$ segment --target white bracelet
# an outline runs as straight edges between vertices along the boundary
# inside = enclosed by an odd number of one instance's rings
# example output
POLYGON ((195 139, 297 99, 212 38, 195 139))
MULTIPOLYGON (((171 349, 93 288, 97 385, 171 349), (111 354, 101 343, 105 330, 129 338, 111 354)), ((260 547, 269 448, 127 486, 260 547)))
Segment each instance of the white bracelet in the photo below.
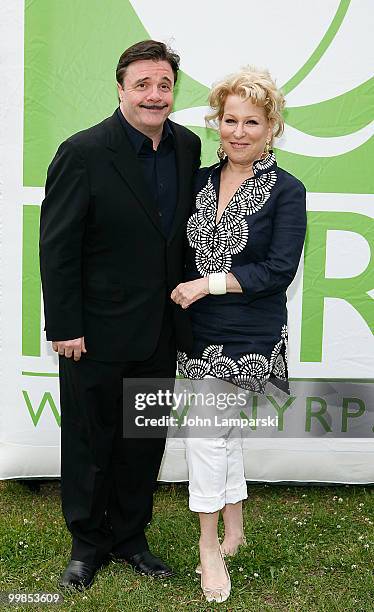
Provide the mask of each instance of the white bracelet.
POLYGON ((221 295, 227 293, 226 278, 226 272, 221 272, 219 273, 212 273, 208 275, 208 281, 209 293, 215 295, 221 295))

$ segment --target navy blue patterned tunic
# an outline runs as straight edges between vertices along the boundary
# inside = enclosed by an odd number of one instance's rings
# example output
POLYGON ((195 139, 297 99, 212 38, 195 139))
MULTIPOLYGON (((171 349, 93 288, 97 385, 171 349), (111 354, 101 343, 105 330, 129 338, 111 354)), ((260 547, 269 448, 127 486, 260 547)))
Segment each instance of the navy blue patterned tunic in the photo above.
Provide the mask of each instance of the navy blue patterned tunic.
POLYGON ((216 223, 221 168, 226 162, 198 170, 196 178, 194 206, 187 227, 188 248, 186 266, 186 280, 192 280, 216 272, 232 272, 240 283, 243 293, 228 293, 224 295, 208 295, 189 307, 194 334, 194 345, 191 354, 178 353, 178 371, 187 378, 200 379, 207 375, 228 380, 253 391, 262 392, 269 378, 284 390, 288 392, 287 346, 288 342, 287 325, 286 291, 297 271, 305 237, 306 221, 305 188, 301 182, 276 164, 275 156, 272 151, 265 160, 256 160, 253 165, 254 176, 245 180, 238 189, 225 209, 220 220, 216 223))

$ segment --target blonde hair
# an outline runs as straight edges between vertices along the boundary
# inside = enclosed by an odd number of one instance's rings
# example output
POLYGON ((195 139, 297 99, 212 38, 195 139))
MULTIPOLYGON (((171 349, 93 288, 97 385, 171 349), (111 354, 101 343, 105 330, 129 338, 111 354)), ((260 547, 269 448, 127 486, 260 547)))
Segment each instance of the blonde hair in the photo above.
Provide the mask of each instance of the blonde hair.
POLYGON ((264 108, 267 119, 272 123, 273 127, 272 131, 273 133, 271 144, 273 143, 273 138, 282 135, 284 128, 284 121, 282 115, 282 111, 285 105, 285 100, 283 94, 277 87, 268 70, 264 69, 259 69, 253 66, 247 66, 240 71, 230 75, 215 84, 212 89, 209 96, 209 104, 213 112, 205 117, 207 126, 217 129, 219 121, 221 120, 224 113, 224 108, 226 100, 229 95, 238 95, 244 100, 250 100, 253 104, 264 108))

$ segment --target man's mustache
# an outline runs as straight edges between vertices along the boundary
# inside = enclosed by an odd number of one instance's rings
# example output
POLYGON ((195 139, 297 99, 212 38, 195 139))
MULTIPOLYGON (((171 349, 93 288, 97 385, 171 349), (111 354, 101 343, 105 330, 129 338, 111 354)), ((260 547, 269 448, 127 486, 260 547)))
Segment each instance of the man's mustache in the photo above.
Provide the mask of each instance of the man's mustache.
POLYGON ((140 104, 139 106, 143 108, 154 110, 161 110, 168 107, 168 105, 166 104, 161 106, 155 105, 148 105, 140 104))

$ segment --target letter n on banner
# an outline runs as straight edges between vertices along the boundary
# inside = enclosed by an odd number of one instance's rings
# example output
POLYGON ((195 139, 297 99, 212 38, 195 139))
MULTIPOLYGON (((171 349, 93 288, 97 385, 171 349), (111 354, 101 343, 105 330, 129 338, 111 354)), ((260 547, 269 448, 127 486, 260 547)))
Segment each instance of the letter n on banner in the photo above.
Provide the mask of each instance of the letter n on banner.
POLYGON ((23 242, 22 265, 22 355, 27 356, 40 356, 41 316, 41 284, 39 266, 39 237, 40 207, 37 205, 25 205, 23 208, 23 242))
POLYGON ((304 362, 320 362, 322 358, 324 311, 324 298, 338 298, 347 301, 362 317, 370 329, 374 334, 374 301, 368 294, 374 287, 374 268, 372 264, 374 251, 374 219, 361 214, 348 212, 314 212, 308 212, 308 228, 304 262, 304 276, 302 318, 302 325, 300 359, 304 362), (358 233, 365 238, 369 245, 371 254, 370 261, 366 269, 356 277, 342 278, 325 278, 327 233, 330 230, 338 230, 358 233))

